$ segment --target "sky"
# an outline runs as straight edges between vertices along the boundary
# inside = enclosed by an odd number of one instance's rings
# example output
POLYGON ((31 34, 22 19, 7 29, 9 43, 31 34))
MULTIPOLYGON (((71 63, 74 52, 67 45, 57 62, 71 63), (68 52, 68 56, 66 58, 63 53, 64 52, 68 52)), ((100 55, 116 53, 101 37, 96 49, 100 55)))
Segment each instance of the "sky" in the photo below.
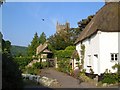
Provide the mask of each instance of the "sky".
MULTIPOLYGON (((13 44, 11 45, 27 46, 29 45, 33 38, 36 31, 37 32, 39 37, 42 32, 43 32, 46 34, 47 38, 52 35, 56 32, 56 24, 57 20, 60 24, 65 24, 66 20, 67 21, 70 23, 70 27, 74 28, 79 26, 76 23, 83 19, 87 18, 87 16, 95 14, 100 8, 104 6, 104 2, 6 2, 2 7, 2 28, 0 28, 1 33, 2 32, 4 40, 8 40, 13 44), (44 20, 44 21, 42 20, 43 18, 44 20)), ((1 16, 1 12, 0 10, 0 14, 1 16)), ((1 25, 1 21, 0 23, 1 25)))

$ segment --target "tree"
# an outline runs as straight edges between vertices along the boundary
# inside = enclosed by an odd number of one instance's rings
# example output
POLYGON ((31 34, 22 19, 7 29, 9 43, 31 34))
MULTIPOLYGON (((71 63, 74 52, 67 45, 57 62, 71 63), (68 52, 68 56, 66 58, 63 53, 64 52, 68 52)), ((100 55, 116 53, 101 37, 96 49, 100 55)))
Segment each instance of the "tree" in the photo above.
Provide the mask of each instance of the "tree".
POLYGON ((67 36, 64 36, 64 34, 61 35, 56 33, 56 34, 53 35, 48 38, 48 41, 50 44, 52 48, 53 46, 54 50, 62 50, 66 48, 68 45, 69 47, 69 43, 70 43, 67 38, 67 36))
POLYGON ((10 51, 11 46, 11 42, 9 41, 5 41, 3 38, 2 41, 2 89, 8 89, 12 88, 10 89, 14 88, 15 90, 19 89, 23 87, 23 83, 21 73, 21 71, 20 71, 18 66, 14 61, 10 51))
POLYGON ((77 39, 79 34, 80 34, 81 30, 78 28, 69 28, 69 30, 65 30, 58 33, 56 33, 48 38, 48 42, 50 43, 51 47, 52 47, 56 50, 64 50, 67 46, 74 45, 75 40, 77 39))
POLYGON ((35 55, 36 53, 36 48, 37 48, 39 44, 38 40, 38 36, 37 31, 34 35, 33 41, 32 39, 30 46, 29 44, 28 47, 28 55, 31 56, 35 55))
POLYGON ((76 28, 69 28, 67 27, 66 29, 62 30, 58 33, 56 33, 53 35, 51 35, 48 39, 49 44, 50 42, 51 47, 53 47, 53 49, 58 50, 64 50, 67 46, 74 45, 74 43, 79 36, 80 34, 86 26, 91 20, 94 16, 95 15, 91 15, 86 18, 88 19, 81 19, 83 20, 78 22, 78 27, 76 28))
POLYGON ((94 16, 95 15, 91 15, 86 18, 88 19, 81 19, 83 20, 78 22, 78 26, 82 31, 86 26, 90 21, 91 21, 94 16))
POLYGON ((44 32, 43 31, 39 38, 39 44, 44 44, 46 41, 46 36, 44 32))

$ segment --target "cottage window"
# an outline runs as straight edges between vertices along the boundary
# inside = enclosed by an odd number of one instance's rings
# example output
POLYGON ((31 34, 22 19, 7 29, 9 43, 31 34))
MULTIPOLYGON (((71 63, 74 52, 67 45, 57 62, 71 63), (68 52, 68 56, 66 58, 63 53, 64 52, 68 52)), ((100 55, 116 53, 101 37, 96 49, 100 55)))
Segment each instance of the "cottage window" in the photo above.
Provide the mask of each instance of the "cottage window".
POLYGON ((88 38, 89 45, 91 42, 91 38, 88 38))
POLYGON ((117 61, 118 59, 118 53, 111 53, 111 61, 117 61))
POLYGON ((91 61, 91 55, 88 55, 88 58, 87 67, 91 67, 92 62, 91 61))

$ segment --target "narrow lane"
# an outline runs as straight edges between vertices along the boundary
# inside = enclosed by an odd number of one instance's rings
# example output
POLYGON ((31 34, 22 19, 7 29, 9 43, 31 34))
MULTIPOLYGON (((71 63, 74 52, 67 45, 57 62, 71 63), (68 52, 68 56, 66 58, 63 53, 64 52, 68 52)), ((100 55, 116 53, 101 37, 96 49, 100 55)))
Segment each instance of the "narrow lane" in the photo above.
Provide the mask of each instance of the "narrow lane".
POLYGON ((49 78, 58 79, 56 80, 60 83, 58 85, 54 86, 53 87, 53 88, 57 87, 58 88, 80 88, 81 87, 79 83, 79 80, 76 79, 64 73, 56 71, 54 68, 50 68, 48 69, 43 69, 41 70, 41 74, 39 75, 44 76, 45 76, 49 78))

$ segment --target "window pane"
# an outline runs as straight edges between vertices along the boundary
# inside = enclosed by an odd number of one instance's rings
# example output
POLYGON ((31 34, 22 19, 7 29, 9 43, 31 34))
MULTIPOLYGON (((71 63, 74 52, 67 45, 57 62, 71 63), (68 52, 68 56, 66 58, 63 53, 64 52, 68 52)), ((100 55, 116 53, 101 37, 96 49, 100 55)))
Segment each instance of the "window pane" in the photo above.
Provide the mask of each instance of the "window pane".
POLYGON ((111 54, 111 58, 114 58, 114 54, 111 54))
POLYGON ((117 58, 117 54, 115 54, 115 58, 117 58))
POLYGON ((117 58, 114 59, 117 60, 117 58))
POLYGON ((111 58, 111 60, 114 60, 114 58, 111 58))

